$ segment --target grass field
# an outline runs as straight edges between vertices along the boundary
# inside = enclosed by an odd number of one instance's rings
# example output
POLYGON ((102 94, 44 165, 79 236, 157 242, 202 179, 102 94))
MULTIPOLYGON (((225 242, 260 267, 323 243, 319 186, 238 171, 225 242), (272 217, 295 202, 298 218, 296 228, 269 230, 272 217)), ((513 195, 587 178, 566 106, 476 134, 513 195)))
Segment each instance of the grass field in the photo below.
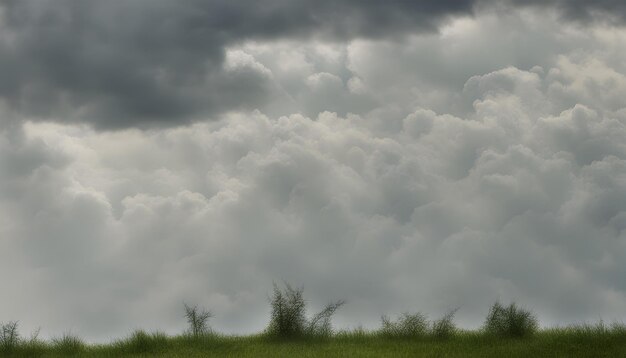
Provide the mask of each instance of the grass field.
POLYGON ((381 328, 376 330, 333 331, 330 321, 332 316, 345 302, 340 300, 330 304, 316 315, 306 317, 306 304, 301 289, 295 289, 288 285, 283 290, 274 284, 274 295, 271 301, 272 313, 266 330, 260 334, 247 336, 226 336, 214 332, 207 324, 213 313, 200 308, 184 305, 189 329, 179 336, 168 336, 162 333, 149 333, 139 330, 127 337, 107 344, 87 345, 77 336, 67 335, 47 341, 38 339, 36 334, 28 338, 20 336, 17 321, 0 324, 0 356, 27 357, 58 357, 73 356, 96 357, 149 356, 174 357, 548 357, 626 357, 626 325, 600 323, 540 330, 537 319, 532 312, 513 303, 505 306, 497 302, 492 305, 480 330, 472 331, 458 329, 454 323, 455 309, 435 320, 430 320, 422 313, 404 313, 394 318, 383 316, 381 328))
POLYGON ((192 357, 411 357, 626 357, 626 333, 623 329, 589 327, 543 330, 528 338, 499 338, 476 332, 463 331, 446 340, 431 338, 389 338, 376 333, 356 332, 340 332, 328 339, 274 339, 263 336, 230 337, 209 334, 198 337, 184 336, 170 337, 160 334, 135 333, 126 339, 104 345, 84 345, 78 340, 73 341, 70 336, 51 342, 25 341, 14 348, 12 352, 4 355, 19 357, 58 357, 67 356, 104 357, 133 356, 192 357))

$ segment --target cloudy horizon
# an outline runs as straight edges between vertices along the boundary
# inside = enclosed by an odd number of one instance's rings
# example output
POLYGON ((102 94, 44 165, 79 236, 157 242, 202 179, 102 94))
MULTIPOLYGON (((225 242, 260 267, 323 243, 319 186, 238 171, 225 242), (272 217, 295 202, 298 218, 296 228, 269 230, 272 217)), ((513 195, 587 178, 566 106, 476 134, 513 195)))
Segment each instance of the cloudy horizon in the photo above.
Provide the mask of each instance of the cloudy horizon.
POLYGON ((263 331, 269 319, 268 296, 275 281, 303 287, 312 310, 339 298, 347 301, 332 321, 337 328, 378 328, 381 316, 420 311, 434 318, 458 306, 456 320, 462 328, 479 327, 493 301, 516 302, 536 312, 543 327, 593 321, 626 321, 626 88, 626 4, 620 1, 532 0, 385 1, 223 0, 160 1, 8 0, 0 4, 0 322, 18 320, 24 336, 40 327, 42 336, 51 338, 69 331, 91 341, 109 341, 139 328, 180 334, 185 327, 183 303, 196 304, 215 312, 210 325, 219 332, 241 334, 263 331))

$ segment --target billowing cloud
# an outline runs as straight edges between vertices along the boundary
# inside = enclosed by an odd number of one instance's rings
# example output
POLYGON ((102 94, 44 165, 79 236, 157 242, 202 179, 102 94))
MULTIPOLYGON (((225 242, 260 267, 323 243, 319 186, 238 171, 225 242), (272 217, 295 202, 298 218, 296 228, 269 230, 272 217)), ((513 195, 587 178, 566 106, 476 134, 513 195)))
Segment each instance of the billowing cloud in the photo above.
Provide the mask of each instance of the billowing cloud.
MULTIPOLYGON (((419 107, 404 117, 398 128, 386 126, 386 118, 341 117, 326 111, 314 119, 298 115, 270 118, 260 113, 234 114, 221 120, 175 129, 100 133, 84 126, 28 123, 19 134, 3 131, 2 172, 3 252, 2 269, 5 293, 1 316, 20 319, 27 328, 46 322, 49 333, 70 329, 100 340, 135 327, 159 328, 174 332, 183 328, 179 310, 183 301, 205 304, 217 313, 215 326, 223 331, 240 332, 262 329, 267 315, 266 296, 273 280, 285 280, 304 285, 314 305, 339 296, 351 302, 338 317, 339 324, 375 326, 380 314, 411 310, 439 313, 460 305, 459 318, 466 326, 478 325, 488 305, 495 299, 514 299, 538 310, 544 323, 571 322, 598 317, 621 319, 626 303, 626 288, 620 283, 625 270, 626 189, 626 118, 622 110, 601 103, 593 81, 566 81, 571 65, 600 79, 612 73, 613 89, 622 87, 623 78, 600 62, 560 57, 555 68, 529 71, 508 67, 468 79, 461 94, 474 103, 467 119, 419 107), (553 115, 554 108, 567 107, 566 92, 578 103, 553 115), (45 295, 46 305, 37 304, 45 295)), ((307 85, 332 87, 340 80, 323 73, 306 77, 307 85)), ((234 51, 232 63, 266 71, 242 53, 234 51)))
MULTIPOLYGON (((626 77, 625 29, 600 22, 563 22, 561 14, 524 7, 511 12, 459 2, 393 2, 384 7, 375 2, 310 3, 267 2, 252 9, 246 2, 64 2, 65 7, 48 2, 3 2, 0 26, 0 97, 0 321, 19 320, 24 334, 40 326, 45 337, 70 331, 92 340, 108 340, 138 328, 183 331, 182 302, 200 304, 215 311, 214 327, 221 332, 249 333, 263 328, 269 315, 267 297, 273 280, 302 284, 314 308, 339 297, 348 301, 335 320, 340 327, 377 327, 380 315, 419 310, 435 315, 459 306, 458 319, 463 327, 477 327, 494 299, 513 300, 536 310, 545 325, 598 319, 626 319, 626 246, 626 77), (475 15, 441 22, 450 15, 471 14, 475 15), (376 19, 378 27, 365 27, 376 19)), ((588 11, 620 10, 602 2, 588 11)), ((559 2, 561 9, 575 2, 559 2)))

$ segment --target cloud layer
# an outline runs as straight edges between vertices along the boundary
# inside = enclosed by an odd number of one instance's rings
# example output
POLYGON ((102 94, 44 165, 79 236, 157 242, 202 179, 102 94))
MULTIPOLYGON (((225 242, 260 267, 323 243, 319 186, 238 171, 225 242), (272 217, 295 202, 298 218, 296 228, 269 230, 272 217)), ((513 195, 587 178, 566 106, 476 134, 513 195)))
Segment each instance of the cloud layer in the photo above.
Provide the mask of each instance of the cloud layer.
POLYGON ((104 129, 159 125, 164 126, 178 125, 226 111, 244 108, 253 109, 261 106, 274 89, 264 74, 245 67, 229 67, 225 61, 225 48, 234 43, 255 39, 325 37, 329 39, 348 39, 356 37, 385 37, 408 31, 435 31, 440 20, 448 15, 470 13, 471 1, 408 2, 310 1, 187 1, 183 3, 167 1, 64 1, 8 1, 0 5, 0 83, 0 97, 24 115, 47 119, 87 122, 104 129))
POLYGON ((287 1, 275 0, 253 1, 145 1, 81 1, 77 0, 43 1, 4 1, 0 7, 0 100, 23 116, 38 119, 88 123, 100 129, 116 129, 134 127, 177 126, 231 111, 261 108, 281 91, 264 71, 244 66, 231 67, 225 54, 228 47, 250 40, 300 39, 321 38, 327 41, 343 41, 361 38, 376 39, 398 37, 422 32, 435 32, 453 16, 471 16, 477 8, 505 7, 505 11, 511 11, 510 6, 549 6, 574 19, 589 19, 608 14, 622 22, 626 9, 621 1, 582 2, 565 0, 548 2, 518 1, 496 4, 486 0, 414 1, 287 1))
MULTIPOLYGON (((478 326, 493 300, 515 300, 536 310, 545 325, 598 319, 625 319, 626 301, 626 111, 622 99, 626 97, 626 34, 623 28, 597 23, 563 22, 562 13, 525 8, 510 12, 497 8, 478 9, 474 16, 438 22, 449 14, 468 13, 477 6, 459 1, 431 8, 424 4, 369 7, 349 2, 335 10, 330 2, 301 9, 267 2, 267 11, 244 11, 245 2, 209 2, 231 16, 249 16, 245 25, 228 17, 199 21, 215 11, 203 2, 191 2, 193 9, 168 2, 98 2, 66 2, 77 14, 62 12, 50 2, 5 2, 2 13, 0 51, 15 56, 0 56, 1 71, 0 176, 0 321, 18 319, 26 331, 42 326, 44 335, 58 335, 70 330, 91 340, 108 340, 137 328, 183 331, 182 302, 204 305, 216 312, 214 327, 223 332, 252 332, 264 328, 268 315, 267 295, 274 280, 303 284, 314 308, 339 297, 349 301, 336 318, 339 326, 377 327, 380 315, 418 309, 435 315, 460 305, 459 322, 466 327, 478 326), (350 10, 355 23, 345 27, 330 15, 350 10), (364 26, 377 16, 382 25, 375 31, 364 26), (412 31, 398 39, 388 34, 412 31), (275 26, 259 31, 269 21, 275 26)), ((588 12, 621 8, 619 3, 600 2, 588 12)), ((562 1, 561 9, 576 4, 562 1)))

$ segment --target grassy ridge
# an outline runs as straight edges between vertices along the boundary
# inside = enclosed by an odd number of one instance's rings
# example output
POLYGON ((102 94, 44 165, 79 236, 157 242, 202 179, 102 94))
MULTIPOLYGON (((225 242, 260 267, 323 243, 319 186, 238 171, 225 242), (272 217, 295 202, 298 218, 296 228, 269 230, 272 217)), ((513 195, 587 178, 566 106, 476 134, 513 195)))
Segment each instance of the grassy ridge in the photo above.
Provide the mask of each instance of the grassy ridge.
POLYGON ((278 340, 264 335, 237 337, 216 335, 167 337, 161 334, 152 334, 137 332, 125 339, 105 345, 81 345, 67 338, 66 345, 55 342, 23 342, 16 347, 11 356, 22 357, 59 357, 72 355, 91 357, 147 356, 178 357, 360 357, 626 357, 626 331, 621 328, 610 328, 595 326, 543 330, 528 338, 502 338, 480 332, 464 331, 457 332, 454 337, 444 340, 433 337, 415 338, 392 338, 376 332, 339 332, 328 338, 278 340))

